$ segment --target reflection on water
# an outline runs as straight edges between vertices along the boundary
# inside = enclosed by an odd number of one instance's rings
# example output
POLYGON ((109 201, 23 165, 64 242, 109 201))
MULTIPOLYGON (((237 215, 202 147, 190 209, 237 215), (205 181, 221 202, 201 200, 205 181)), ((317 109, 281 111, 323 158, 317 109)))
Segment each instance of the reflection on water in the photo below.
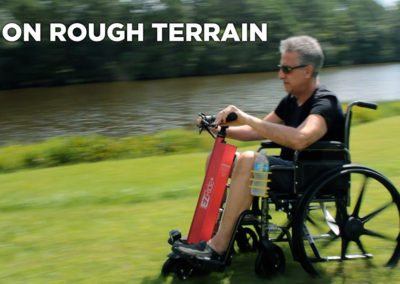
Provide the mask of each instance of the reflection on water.
MULTIPOLYGON (((108 136, 124 136, 147 133, 169 128, 192 127, 198 112, 214 113, 229 104, 234 104, 246 111, 261 117, 274 108, 284 94, 283 86, 277 78, 277 73, 257 73, 234 75, 185 78, 149 81, 108 83, 48 88, 25 89, 0 92, 0 143, 15 141, 22 142, 39 141, 55 136, 101 134, 108 136)), ((320 81, 337 94, 342 101, 365 100, 400 100, 400 64, 386 64, 340 68, 328 68, 322 71, 320 81)))

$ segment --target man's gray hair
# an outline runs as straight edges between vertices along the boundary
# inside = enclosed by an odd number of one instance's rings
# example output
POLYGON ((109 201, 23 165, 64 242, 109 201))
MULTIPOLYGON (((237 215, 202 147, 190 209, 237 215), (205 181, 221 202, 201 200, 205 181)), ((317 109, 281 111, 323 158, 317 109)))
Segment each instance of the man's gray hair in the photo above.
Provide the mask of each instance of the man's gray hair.
POLYGON ((295 37, 290 37, 280 42, 280 50, 281 54, 286 52, 297 51, 299 54, 299 60, 298 65, 313 65, 313 78, 317 77, 318 74, 323 65, 324 57, 321 47, 319 43, 315 38, 308 36, 293 36, 295 37))

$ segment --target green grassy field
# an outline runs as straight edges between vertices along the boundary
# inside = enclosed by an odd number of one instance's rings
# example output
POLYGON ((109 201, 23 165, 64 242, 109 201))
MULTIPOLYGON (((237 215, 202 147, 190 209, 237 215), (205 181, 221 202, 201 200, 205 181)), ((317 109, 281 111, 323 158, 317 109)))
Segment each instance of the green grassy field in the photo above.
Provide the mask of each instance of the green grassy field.
MULTIPOLYGON (((180 281, 170 276, 166 278, 160 276, 160 269, 171 249, 166 241, 169 230, 178 228, 187 233, 203 178, 206 153, 195 153, 80 164, 51 168, 19 171, 0 175, 0 283, 176 283, 180 281)), ((390 178, 396 186, 400 188, 400 149, 397 145, 400 138, 399 127, 400 117, 396 116, 353 127, 351 143, 353 162, 369 166, 380 171, 390 178)), ((286 273, 272 279, 267 283, 397 283, 400 278, 400 271, 382 268, 362 269, 356 264, 350 264, 350 268, 344 272, 326 275, 321 278, 312 278, 305 273, 297 262, 292 261, 287 247, 283 245, 287 261, 286 273)), ((254 272, 255 253, 234 255, 232 263, 224 272, 191 279, 186 283, 266 283, 265 279, 258 278, 254 272)), ((255 149, 254 143, 249 149, 255 149)))

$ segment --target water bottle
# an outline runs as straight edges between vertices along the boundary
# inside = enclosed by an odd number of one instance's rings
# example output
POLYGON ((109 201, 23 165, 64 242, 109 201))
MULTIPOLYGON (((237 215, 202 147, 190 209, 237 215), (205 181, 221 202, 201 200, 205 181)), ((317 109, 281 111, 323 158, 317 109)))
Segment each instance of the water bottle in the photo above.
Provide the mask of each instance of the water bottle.
POLYGON ((251 186, 250 185, 251 190, 251 194, 254 196, 265 196, 266 194, 268 178, 269 164, 266 155, 265 151, 261 151, 257 157, 256 158, 254 165, 253 172, 252 170, 253 176, 251 186))

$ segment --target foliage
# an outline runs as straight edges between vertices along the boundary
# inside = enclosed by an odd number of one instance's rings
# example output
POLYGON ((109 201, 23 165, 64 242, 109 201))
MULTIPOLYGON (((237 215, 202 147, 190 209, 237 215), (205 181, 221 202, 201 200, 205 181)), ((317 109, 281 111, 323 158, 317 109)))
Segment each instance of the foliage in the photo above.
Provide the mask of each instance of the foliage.
POLYGON ((0 30, 7 23, 42 23, 42 42, 7 42, 0 37, 0 70, 8 70, 0 75, 0 89, 110 81, 148 79, 199 75, 273 71, 279 59, 278 48, 280 39, 297 34, 307 34, 317 37, 324 46, 327 66, 398 61, 400 57, 400 40, 397 36, 400 32, 400 2, 394 8, 386 9, 373 0, 331 0, 327 1, 293 0, 289 1, 273 0, 218 0, 180 1, 168 0, 140 1, 126 0, 122 1, 92 0, 84 1, 28 0, 20 1, 2 0, 0 6, 0 30), (216 23, 223 27, 228 23, 237 24, 239 29, 241 23, 268 23, 268 42, 263 42, 186 42, 157 42, 155 33, 150 24, 158 22, 174 23, 216 23), (144 23, 145 35, 144 42, 115 42, 108 40, 93 42, 86 40, 79 42, 49 42, 49 23, 63 23, 68 26, 73 23, 89 24, 110 23, 144 23))
POLYGON ((48 140, 34 144, 27 144, 11 145, 0 148, 0 171, 8 171, 22 168, 43 167, 48 167, 81 162, 92 162, 101 160, 121 158, 129 158, 180 152, 181 153, 193 151, 203 151, 210 148, 212 141, 206 136, 198 137, 195 133, 181 129, 163 131, 152 136, 148 135, 142 135, 119 138, 109 138, 98 135, 96 136, 67 136, 55 137, 48 140))

